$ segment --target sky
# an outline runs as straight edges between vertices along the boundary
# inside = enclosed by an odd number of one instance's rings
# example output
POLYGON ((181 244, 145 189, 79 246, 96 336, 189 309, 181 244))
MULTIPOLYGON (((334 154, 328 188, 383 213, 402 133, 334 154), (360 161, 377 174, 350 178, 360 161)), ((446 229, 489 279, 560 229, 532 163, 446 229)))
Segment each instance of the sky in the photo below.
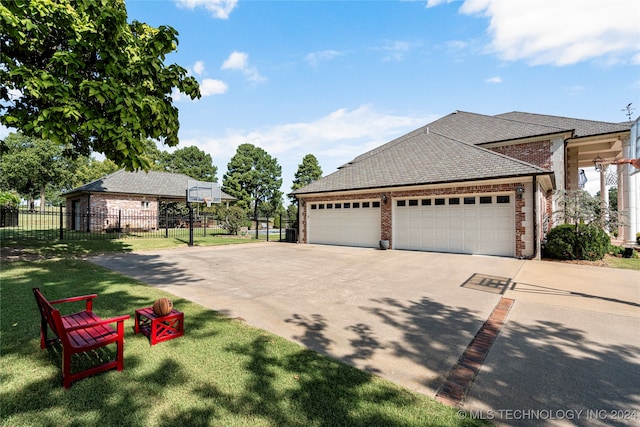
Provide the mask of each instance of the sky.
MULTIPOLYGON (((201 85, 202 98, 194 101, 175 92, 174 99, 180 117, 179 147, 196 146, 213 157, 220 184, 238 144, 249 143, 262 148, 279 162, 283 172, 283 193, 290 192, 294 174, 306 153, 315 155, 325 176, 358 155, 457 110, 489 115, 518 111, 613 122, 627 121, 626 107, 630 102, 634 120, 640 112, 640 0, 481 0, 363 1, 125 0, 129 19, 145 22, 153 26, 170 25, 178 31, 179 47, 165 60, 188 69, 201 85)), ((589 187, 600 189, 592 171, 588 171, 589 187)))

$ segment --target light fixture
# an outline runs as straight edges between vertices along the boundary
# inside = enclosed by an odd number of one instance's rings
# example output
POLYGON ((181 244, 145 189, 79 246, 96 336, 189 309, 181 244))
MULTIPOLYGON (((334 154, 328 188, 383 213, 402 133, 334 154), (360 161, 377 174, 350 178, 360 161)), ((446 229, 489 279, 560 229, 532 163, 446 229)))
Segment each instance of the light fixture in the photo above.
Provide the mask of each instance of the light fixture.
POLYGON ((606 170, 607 166, 604 159, 600 158, 599 153, 597 157, 593 159, 594 166, 596 171, 601 172, 607 171, 606 170))
POLYGON ((518 184, 516 187, 516 192, 518 199, 521 199, 524 192, 524 187, 522 184, 518 184))
POLYGON ((383 193, 381 196, 381 199, 386 205, 387 201, 387 195, 383 193))

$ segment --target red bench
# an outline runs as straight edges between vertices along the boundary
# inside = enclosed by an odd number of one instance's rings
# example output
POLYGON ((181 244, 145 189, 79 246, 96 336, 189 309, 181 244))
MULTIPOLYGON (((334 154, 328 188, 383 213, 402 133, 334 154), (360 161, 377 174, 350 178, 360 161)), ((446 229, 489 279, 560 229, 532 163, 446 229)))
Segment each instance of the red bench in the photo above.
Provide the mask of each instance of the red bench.
POLYGON ((130 318, 130 314, 103 320, 92 312, 93 299, 97 298, 97 294, 86 295, 49 301, 44 297, 39 288, 33 288, 34 295, 41 314, 41 326, 40 330, 41 348, 43 349, 55 342, 61 342, 63 356, 62 367, 63 387, 68 389, 72 382, 94 374, 115 368, 120 372, 124 367, 123 355, 124 337, 124 321, 130 318), (71 367, 72 355, 97 349, 116 342, 117 348, 115 360, 108 361, 88 369, 73 373, 71 367), (85 310, 73 314, 63 315, 53 305, 79 301, 85 301, 85 310), (46 338, 49 327, 56 336, 50 339, 46 338), (117 324, 115 330, 110 324, 117 324))

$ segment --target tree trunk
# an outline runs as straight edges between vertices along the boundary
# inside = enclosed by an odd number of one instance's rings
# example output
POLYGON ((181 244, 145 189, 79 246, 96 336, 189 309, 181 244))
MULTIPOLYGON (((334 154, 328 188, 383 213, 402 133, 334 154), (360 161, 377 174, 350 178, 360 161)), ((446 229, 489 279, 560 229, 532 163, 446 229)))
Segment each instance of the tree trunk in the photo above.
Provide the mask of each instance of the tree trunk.
POLYGON ((44 185, 41 187, 40 196, 40 212, 44 212, 45 210, 45 195, 46 185, 44 185))

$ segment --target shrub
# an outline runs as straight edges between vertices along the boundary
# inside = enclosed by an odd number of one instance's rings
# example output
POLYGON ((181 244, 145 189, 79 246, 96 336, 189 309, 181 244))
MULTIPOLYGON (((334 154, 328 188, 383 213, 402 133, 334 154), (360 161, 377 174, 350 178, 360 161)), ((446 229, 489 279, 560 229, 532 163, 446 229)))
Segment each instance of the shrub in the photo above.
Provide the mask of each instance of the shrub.
POLYGON ((603 258, 608 251, 611 244, 610 238, 603 229, 593 226, 588 226, 581 224, 578 227, 576 246, 576 250, 578 255, 578 259, 585 260, 599 260, 603 258))
POLYGON ((575 242, 576 238, 575 233, 575 227, 570 224, 562 224, 551 229, 547 234, 545 248, 546 256, 556 259, 571 260, 576 259, 575 249, 575 242))
POLYGON ((562 224, 549 231, 545 247, 545 255, 551 258, 569 260, 597 260, 602 259, 609 250, 610 244, 610 237, 601 228, 591 225, 580 224, 577 226, 570 224, 562 224))
POLYGON ((610 255, 615 256, 617 257, 622 256, 625 251, 625 248, 621 246, 615 245, 611 245, 609 252, 610 255))

